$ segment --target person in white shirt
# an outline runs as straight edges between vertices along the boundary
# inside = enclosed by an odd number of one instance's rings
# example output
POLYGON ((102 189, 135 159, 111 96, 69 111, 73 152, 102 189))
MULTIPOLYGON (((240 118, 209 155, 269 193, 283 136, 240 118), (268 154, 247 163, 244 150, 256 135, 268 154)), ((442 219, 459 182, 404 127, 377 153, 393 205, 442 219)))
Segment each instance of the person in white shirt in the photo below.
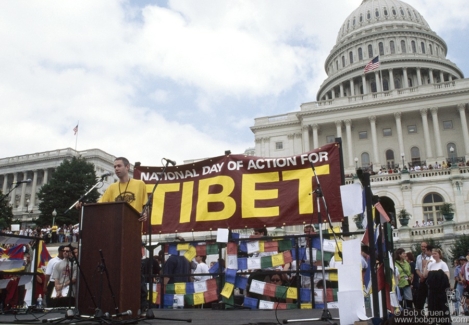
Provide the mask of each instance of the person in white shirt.
POLYGON ((206 263, 205 262, 206 260, 206 256, 197 255, 195 258, 196 262, 197 262, 197 266, 193 274, 194 281, 203 281, 208 280, 212 277, 209 275, 196 275, 199 274, 209 273, 209 269, 206 263))
POLYGON ((414 299, 414 305, 417 310, 422 310, 425 304, 427 297, 428 293, 428 289, 426 283, 426 279, 424 275, 424 272, 429 261, 434 261, 432 257, 432 247, 427 244, 426 242, 422 242, 421 245, 422 254, 418 255, 416 261, 416 272, 419 277, 419 285, 416 299, 414 299))
POLYGON ((52 298, 51 300, 51 295, 53 290, 55 286, 55 280, 53 276, 53 273, 55 265, 63 260, 63 255, 64 247, 62 244, 58 249, 58 255, 55 257, 49 260, 45 272, 44 290, 45 294, 45 298, 46 306, 49 307, 55 307, 52 298))

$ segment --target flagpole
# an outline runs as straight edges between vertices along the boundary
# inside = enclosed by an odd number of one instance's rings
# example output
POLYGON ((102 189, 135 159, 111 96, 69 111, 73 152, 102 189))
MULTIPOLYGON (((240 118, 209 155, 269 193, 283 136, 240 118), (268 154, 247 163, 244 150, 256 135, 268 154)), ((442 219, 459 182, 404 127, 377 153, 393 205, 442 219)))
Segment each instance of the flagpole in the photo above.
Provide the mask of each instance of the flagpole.
MULTIPOLYGON (((384 92, 383 81, 382 74, 381 63, 380 61, 379 70, 380 74, 381 86, 381 91, 384 92)), ((379 56, 378 57, 379 59, 379 56)))
POLYGON ((77 151, 77 142, 78 136, 79 124, 79 120, 77 124, 76 140, 75 147, 75 151, 77 151))

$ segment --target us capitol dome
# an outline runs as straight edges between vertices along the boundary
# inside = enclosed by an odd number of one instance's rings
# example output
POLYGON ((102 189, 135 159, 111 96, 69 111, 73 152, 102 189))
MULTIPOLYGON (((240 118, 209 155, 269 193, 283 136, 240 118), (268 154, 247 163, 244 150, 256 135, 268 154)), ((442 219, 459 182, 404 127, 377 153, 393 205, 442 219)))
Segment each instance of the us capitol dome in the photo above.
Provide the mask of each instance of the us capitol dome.
MULTIPOLYGON (((469 230, 469 199, 468 190, 469 183, 469 140, 467 108, 469 101, 469 81, 455 64, 446 58, 448 49, 445 41, 432 30, 429 24, 417 9, 400 0, 363 0, 358 8, 351 13, 339 28, 336 42, 325 62, 324 66, 327 76, 317 92, 316 100, 304 102, 298 111, 272 116, 258 117, 251 129, 255 137, 255 156, 278 157, 301 154, 335 141, 336 136, 342 139, 345 180, 346 185, 359 181, 354 177, 357 167, 371 172, 372 193, 379 196, 381 204, 393 219, 394 226, 399 229, 396 238, 409 248, 413 241, 440 235, 445 246, 448 235, 461 234, 469 230), (404 208, 412 215, 408 228, 399 226, 396 215, 404 208), (440 210, 443 203, 451 203, 455 210, 453 222, 445 220, 440 210), (365 66, 374 59, 379 62, 379 67, 365 73, 365 66), (433 225, 428 227, 412 228, 417 222, 433 225)), ((355 226, 350 222, 352 231, 355 226)))

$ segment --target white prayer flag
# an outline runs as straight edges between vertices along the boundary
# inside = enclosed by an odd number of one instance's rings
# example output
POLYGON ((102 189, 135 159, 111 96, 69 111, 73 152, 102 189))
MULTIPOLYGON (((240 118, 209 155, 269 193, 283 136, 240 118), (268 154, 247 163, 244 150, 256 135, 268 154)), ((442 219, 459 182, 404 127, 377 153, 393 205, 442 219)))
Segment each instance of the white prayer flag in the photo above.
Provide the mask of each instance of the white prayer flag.
POLYGON ((274 302, 262 300, 260 300, 259 303, 259 309, 274 309, 274 302))
POLYGON ((193 283, 194 287, 194 291, 195 293, 206 292, 207 290, 207 285, 206 281, 196 281, 194 282, 193 283))
POLYGON ((227 255, 227 267, 228 269, 232 269, 237 270, 238 268, 238 259, 237 255, 227 255))
POLYGON ((247 263, 248 269, 253 270, 262 268, 261 267, 261 258, 259 257, 252 257, 254 258, 249 258, 247 259, 247 263))
POLYGON ((251 285, 249 289, 249 292, 256 293, 263 295, 264 293, 265 282, 263 282, 256 280, 252 280, 251 285))
POLYGON ((253 254, 251 253, 259 252, 259 241, 251 241, 247 242, 247 248, 248 254, 253 254))

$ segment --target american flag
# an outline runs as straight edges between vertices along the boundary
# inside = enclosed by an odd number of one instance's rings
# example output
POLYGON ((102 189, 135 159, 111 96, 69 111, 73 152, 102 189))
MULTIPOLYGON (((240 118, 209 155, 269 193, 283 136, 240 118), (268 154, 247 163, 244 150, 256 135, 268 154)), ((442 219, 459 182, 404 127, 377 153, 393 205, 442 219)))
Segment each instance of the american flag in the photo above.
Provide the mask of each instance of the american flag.
POLYGON ((364 73, 366 73, 376 69, 380 66, 379 57, 380 56, 378 56, 374 58, 365 66, 364 73))
POLYGON ((78 125, 77 123, 76 127, 73 128, 74 134, 75 136, 77 134, 78 130, 78 125))

